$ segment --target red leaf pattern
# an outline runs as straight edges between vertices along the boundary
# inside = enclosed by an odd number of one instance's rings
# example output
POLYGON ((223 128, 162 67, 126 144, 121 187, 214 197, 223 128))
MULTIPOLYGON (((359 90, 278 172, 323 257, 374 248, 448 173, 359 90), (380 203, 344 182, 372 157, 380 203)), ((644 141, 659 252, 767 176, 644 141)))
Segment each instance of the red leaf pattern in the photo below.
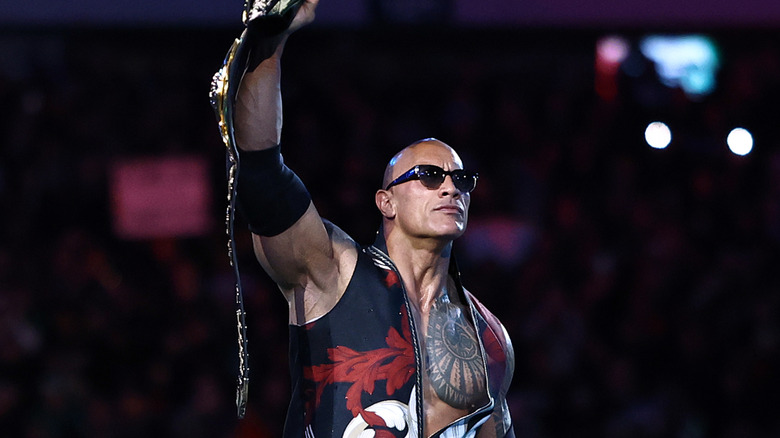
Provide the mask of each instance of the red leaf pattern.
POLYGON ((390 270, 386 271, 385 270, 386 274, 385 279, 384 279, 386 286, 390 288, 394 287, 400 283, 399 279, 397 275, 394 271, 390 270))
POLYGON ((483 332, 482 337, 484 341, 484 346, 489 359, 498 362, 502 363, 506 361, 506 354, 503 349, 499 341, 492 330, 488 326, 483 332))
MULTIPOLYGON (((381 417, 363 409, 362 393, 373 394, 377 381, 386 380, 386 393, 391 395, 405 384, 415 372, 415 360, 407 309, 401 308, 403 335, 391 327, 385 339, 388 347, 364 352, 359 352, 343 346, 328 349, 328 358, 333 362, 304 368, 304 377, 316 383, 315 404, 319 406, 325 386, 338 382, 352 382, 346 393, 346 406, 354 416, 361 415, 370 426, 386 426, 381 417)), ((385 282, 393 281, 388 274, 385 282)), ((377 438, 383 435, 377 430, 377 438)), ((394 282, 398 281, 396 276, 394 282)))
POLYGON ((387 430, 380 429, 376 429, 375 432, 375 438, 395 438, 394 434, 387 430))

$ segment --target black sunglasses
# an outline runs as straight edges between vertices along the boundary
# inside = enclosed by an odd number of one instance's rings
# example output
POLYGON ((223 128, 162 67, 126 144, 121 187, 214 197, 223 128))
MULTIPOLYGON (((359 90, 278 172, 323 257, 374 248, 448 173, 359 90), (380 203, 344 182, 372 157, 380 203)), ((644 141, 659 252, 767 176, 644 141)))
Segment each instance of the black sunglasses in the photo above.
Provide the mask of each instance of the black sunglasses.
POLYGON ((478 173, 462 169, 447 171, 435 165, 417 165, 412 168, 388 184, 385 190, 389 190, 393 186, 401 184, 405 182, 417 179, 428 189, 438 189, 444 181, 447 175, 451 176, 454 185, 461 193, 470 193, 476 186, 478 177, 478 173))

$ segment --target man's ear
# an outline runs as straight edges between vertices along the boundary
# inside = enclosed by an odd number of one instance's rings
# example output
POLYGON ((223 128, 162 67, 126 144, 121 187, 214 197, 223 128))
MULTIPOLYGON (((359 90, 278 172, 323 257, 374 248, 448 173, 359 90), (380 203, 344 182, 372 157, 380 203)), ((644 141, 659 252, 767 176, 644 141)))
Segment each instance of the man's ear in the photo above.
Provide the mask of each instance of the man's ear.
POLYGON ((395 208, 395 204, 393 201, 393 195, 389 191, 385 190, 378 190, 375 195, 375 202, 377 207, 381 213, 385 218, 391 219, 395 217, 396 213, 395 208))

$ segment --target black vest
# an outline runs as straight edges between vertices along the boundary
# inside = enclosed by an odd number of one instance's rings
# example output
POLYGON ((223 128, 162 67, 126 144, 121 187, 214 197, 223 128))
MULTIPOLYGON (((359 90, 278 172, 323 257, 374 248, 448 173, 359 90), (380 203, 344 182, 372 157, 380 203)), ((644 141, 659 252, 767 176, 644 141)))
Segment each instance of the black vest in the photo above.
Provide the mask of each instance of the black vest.
MULTIPOLYGON (((292 381, 292 395, 284 430, 284 438, 322 438, 356 436, 364 429, 373 429, 376 437, 422 437, 422 406, 421 357, 414 323, 406 294, 396 269, 384 250, 384 243, 381 233, 376 244, 359 250, 355 271, 343 296, 329 313, 302 326, 290 325, 290 365, 292 381)), ((495 318, 464 294, 455 269, 452 274, 471 311, 486 362, 490 400, 488 404, 435 436, 464 436, 486 420, 492 412, 500 409, 505 432, 512 431, 504 395, 510 380, 513 366, 513 353, 506 333, 495 318), (495 323, 500 327, 501 333, 496 333, 495 323)))

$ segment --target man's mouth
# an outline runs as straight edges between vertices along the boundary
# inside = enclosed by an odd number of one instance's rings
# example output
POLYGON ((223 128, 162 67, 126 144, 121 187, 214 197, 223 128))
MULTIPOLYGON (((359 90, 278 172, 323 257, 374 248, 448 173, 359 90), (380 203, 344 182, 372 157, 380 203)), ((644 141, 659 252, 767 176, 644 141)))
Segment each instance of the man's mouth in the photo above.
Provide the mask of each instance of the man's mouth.
POLYGON ((433 210, 446 213, 455 214, 463 214, 463 209, 457 206, 453 205, 444 205, 442 206, 437 207, 433 210))

